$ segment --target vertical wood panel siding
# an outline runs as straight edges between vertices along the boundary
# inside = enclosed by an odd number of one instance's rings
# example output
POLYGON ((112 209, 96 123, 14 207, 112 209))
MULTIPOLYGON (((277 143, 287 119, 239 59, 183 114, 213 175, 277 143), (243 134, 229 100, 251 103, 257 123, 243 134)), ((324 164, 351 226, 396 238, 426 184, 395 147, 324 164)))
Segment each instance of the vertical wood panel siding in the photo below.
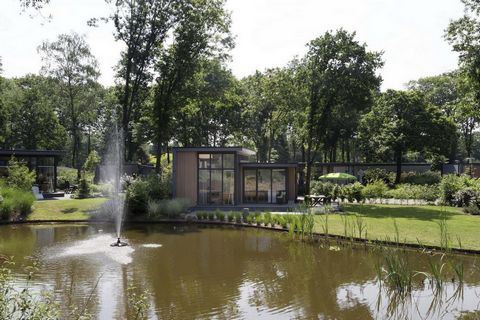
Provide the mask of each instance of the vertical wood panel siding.
POLYGON ((290 167, 288 169, 288 180, 287 178, 288 184, 288 200, 296 200, 297 193, 296 188, 296 168, 290 167))
POLYGON ((175 179, 176 195, 177 198, 186 198, 191 200, 191 205, 193 206, 197 205, 197 176, 198 172, 197 167, 197 152, 177 152, 175 161, 176 167, 175 179))

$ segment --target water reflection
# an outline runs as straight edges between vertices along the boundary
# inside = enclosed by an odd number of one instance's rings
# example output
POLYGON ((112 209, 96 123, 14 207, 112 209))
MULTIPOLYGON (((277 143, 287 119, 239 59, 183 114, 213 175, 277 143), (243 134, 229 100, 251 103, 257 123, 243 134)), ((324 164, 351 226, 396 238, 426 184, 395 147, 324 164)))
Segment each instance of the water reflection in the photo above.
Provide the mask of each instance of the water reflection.
MULTIPOLYGON (((333 243, 324 246, 291 241, 287 235, 252 229, 245 230, 184 226, 130 225, 125 232, 125 238, 132 246, 124 248, 110 248, 114 232, 108 225, 56 226, 0 226, 0 253, 15 255, 17 276, 21 277, 24 257, 32 255, 39 259, 41 268, 35 279, 35 287, 55 292, 65 311, 71 310, 72 306, 87 310, 98 319, 126 318, 134 311, 126 293, 131 285, 138 294, 149 292, 149 319, 249 319, 259 317, 269 319, 339 318, 343 319, 426 318, 454 318, 462 312, 477 311, 480 292, 478 272, 467 272, 474 269, 475 259, 461 256, 466 271, 462 293, 456 283, 447 283, 440 294, 435 294, 427 281, 419 279, 408 296, 400 298, 376 280, 375 264, 383 253, 363 249, 345 248, 329 250, 341 245, 333 243)), ((425 270, 431 257, 415 253, 408 253, 413 270, 425 270)))

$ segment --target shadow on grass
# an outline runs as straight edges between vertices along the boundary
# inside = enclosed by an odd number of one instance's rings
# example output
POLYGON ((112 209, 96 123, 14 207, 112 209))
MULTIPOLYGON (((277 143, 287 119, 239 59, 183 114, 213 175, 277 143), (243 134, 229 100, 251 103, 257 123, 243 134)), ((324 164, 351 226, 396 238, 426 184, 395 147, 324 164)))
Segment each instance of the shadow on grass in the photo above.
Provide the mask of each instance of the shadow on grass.
POLYGON ((430 207, 428 208, 420 206, 387 206, 363 204, 365 205, 345 205, 345 211, 349 213, 355 213, 366 217, 375 218, 402 218, 407 219, 428 221, 439 220, 443 218, 450 219, 454 216, 461 214, 446 210, 441 207, 430 207))
POLYGON ((77 209, 79 208, 67 208, 60 211, 65 214, 73 213, 79 210, 77 209))

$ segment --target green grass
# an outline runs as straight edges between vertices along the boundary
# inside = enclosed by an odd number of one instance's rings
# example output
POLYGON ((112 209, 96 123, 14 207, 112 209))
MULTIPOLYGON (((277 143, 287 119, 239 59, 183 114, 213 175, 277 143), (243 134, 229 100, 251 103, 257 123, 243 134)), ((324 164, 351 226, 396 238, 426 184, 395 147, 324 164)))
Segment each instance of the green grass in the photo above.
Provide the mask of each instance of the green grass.
MULTIPOLYGON (((433 206, 411 206, 389 205, 366 205, 348 204, 343 206, 345 214, 330 214, 328 221, 329 234, 344 235, 344 222, 346 218, 350 225, 356 224, 356 216, 361 217, 366 227, 367 238, 373 240, 384 240, 388 238, 392 241, 396 239, 395 220, 398 230, 398 237, 401 242, 429 245, 441 246, 442 239, 440 226, 444 216, 446 224, 450 247, 459 247, 458 237, 461 241, 462 248, 480 250, 480 216, 465 215, 460 208, 433 206)), ((322 216, 316 216, 315 232, 323 232, 322 216)), ((359 237, 356 229, 354 236, 359 237)), ((349 237, 352 232, 350 227, 349 233, 349 237)))
POLYGON ((98 208, 108 199, 105 198, 92 198, 88 199, 81 199, 59 200, 46 200, 34 202, 32 212, 28 217, 28 220, 88 220, 90 216, 89 212, 98 208))

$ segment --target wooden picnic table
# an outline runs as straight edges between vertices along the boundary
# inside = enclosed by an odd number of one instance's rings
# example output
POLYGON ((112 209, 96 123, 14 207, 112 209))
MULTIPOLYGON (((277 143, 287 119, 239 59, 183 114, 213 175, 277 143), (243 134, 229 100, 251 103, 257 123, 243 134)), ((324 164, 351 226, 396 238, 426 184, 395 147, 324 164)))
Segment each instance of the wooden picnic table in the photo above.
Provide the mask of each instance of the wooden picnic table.
POLYGON ((315 206, 324 204, 326 197, 327 196, 321 195, 305 195, 305 204, 311 207, 315 207, 315 206))

